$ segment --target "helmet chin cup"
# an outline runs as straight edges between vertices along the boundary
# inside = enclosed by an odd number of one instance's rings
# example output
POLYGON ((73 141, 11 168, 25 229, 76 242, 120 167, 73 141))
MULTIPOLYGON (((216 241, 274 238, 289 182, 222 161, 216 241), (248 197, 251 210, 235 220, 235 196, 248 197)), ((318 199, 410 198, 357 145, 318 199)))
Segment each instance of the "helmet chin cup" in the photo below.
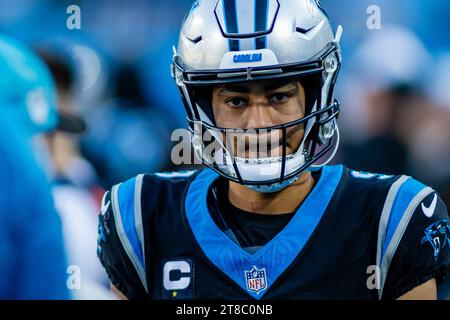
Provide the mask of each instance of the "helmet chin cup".
POLYGON ((292 178, 279 183, 276 183, 268 185, 246 185, 246 187, 254 191, 261 193, 273 193, 278 192, 284 189, 299 179, 299 175, 292 178))

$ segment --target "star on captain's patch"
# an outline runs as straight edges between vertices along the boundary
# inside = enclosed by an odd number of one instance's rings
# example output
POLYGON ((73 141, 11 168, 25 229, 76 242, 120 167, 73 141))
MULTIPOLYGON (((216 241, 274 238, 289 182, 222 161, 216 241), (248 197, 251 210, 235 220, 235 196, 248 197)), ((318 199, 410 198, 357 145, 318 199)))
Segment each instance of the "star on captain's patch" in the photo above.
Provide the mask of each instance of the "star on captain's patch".
POLYGON ((175 298, 177 295, 177 291, 173 291, 172 293, 172 297, 175 298))

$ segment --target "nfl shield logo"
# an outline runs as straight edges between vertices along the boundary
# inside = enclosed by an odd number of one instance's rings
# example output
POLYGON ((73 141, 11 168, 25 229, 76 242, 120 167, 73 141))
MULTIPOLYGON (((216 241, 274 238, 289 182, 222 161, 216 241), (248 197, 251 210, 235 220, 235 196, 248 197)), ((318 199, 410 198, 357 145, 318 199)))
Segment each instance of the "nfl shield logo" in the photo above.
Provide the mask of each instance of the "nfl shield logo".
POLYGON ((263 290, 267 288, 266 268, 259 269, 255 266, 252 266, 254 267, 249 271, 245 271, 245 275, 247 288, 248 291, 252 291, 257 293, 258 294, 263 290))

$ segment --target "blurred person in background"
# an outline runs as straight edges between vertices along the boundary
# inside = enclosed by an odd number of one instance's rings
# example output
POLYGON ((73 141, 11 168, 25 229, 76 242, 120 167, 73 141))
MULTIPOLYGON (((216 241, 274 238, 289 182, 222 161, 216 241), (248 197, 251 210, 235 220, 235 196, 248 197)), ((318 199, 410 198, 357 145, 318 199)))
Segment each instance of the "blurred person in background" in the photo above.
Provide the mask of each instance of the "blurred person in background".
MULTIPOLYGON (((356 51, 355 55, 352 60, 357 68, 349 77, 353 77, 351 83, 346 83, 345 106, 352 111, 343 116, 353 133, 347 133, 341 156, 346 164, 360 170, 367 171, 384 172, 388 174, 412 173, 409 165, 410 155, 409 142, 412 136, 412 131, 417 130, 417 126, 409 122, 412 113, 417 109, 422 109, 426 105, 420 105, 415 101, 423 101, 422 83, 431 59, 429 54, 415 34, 398 26, 386 26, 381 30, 369 34, 356 51), (364 134, 353 134, 360 131, 364 134)), ((431 181, 424 179, 427 184, 431 181)))
POLYGON ((96 198, 99 187, 95 170, 89 162, 83 158, 79 148, 79 137, 75 134, 84 132, 85 128, 84 122, 73 108, 73 95, 74 75, 69 64, 64 59, 56 53, 40 50, 40 55, 46 63, 56 83, 57 95, 57 107, 59 112, 65 114, 64 123, 65 130, 55 130, 45 134, 46 140, 53 165, 52 180, 52 192, 56 207, 62 218, 64 234, 68 256, 69 264, 79 266, 81 273, 81 290, 75 291, 75 298, 84 299, 107 299, 111 297, 107 289, 108 281, 96 256, 95 250, 97 241, 97 214, 100 209, 100 204, 96 198))
POLYGON ((114 85, 110 95, 105 101, 87 111, 86 118, 89 129, 82 141, 82 150, 92 162, 108 186, 143 171, 151 172, 162 170, 168 166, 170 157, 170 118, 163 115, 153 103, 146 101, 141 88, 141 79, 134 64, 121 64, 117 69, 113 78, 114 85), (161 141, 168 141, 162 144, 161 141))
POLYGON ((426 131, 431 131, 435 134, 431 137, 432 141, 426 141, 428 148, 432 148, 432 154, 434 155, 431 159, 425 156, 417 156, 421 150, 418 140, 415 148, 414 156, 425 160, 427 167, 434 166, 436 185, 438 189, 440 189, 443 196, 443 200, 450 206, 450 46, 446 51, 438 56, 435 60, 434 67, 429 69, 429 74, 427 78, 427 95, 434 107, 434 112, 426 114, 433 118, 425 123, 428 130, 424 130, 423 137, 427 137, 426 131), (433 120, 437 121, 435 127, 433 120))
POLYGON ((10 118, 0 115, 0 165, 2 169, 0 173, 0 299, 20 300, 25 299, 70 299, 70 294, 66 284, 67 278, 67 263, 63 245, 60 219, 54 208, 47 180, 35 160, 26 137, 17 132, 16 124, 11 125, 10 118))
POLYGON ((90 167, 80 158, 74 138, 68 134, 81 133, 85 130, 84 121, 71 111, 69 100, 69 90, 66 84, 70 82, 70 76, 62 65, 52 60, 50 63, 56 76, 60 82, 58 88, 61 95, 57 95, 57 88, 49 69, 38 55, 25 46, 5 36, 1 46, 2 52, 3 64, 9 68, 9 79, 5 79, 2 90, 5 97, 4 110, 9 110, 7 118, 27 129, 26 133, 31 142, 33 151, 37 156, 39 164, 51 182, 54 203, 62 221, 64 239, 59 242, 66 248, 68 264, 76 267, 73 276, 78 277, 77 284, 71 288, 72 299, 107 299, 112 298, 105 286, 106 279, 99 269, 99 264, 95 261, 96 237, 96 212, 99 208, 92 196, 82 188, 92 180, 92 172, 83 168, 90 167))
POLYGON ((60 218, 56 212, 51 197, 49 183, 35 159, 30 143, 31 135, 50 129, 57 124, 57 114, 51 112, 51 80, 47 77, 40 77, 40 72, 45 69, 43 63, 25 46, 7 37, 0 36, 0 105, 1 109, 0 126, 0 165, 1 169, 0 178, 0 299, 69 299, 70 295, 66 284, 67 276, 66 272, 67 264, 61 228, 60 218))
POLYGON ((432 57, 418 37, 414 33, 399 26, 389 26, 370 34, 362 43, 353 58, 358 69, 352 70, 344 81, 345 90, 343 94, 346 108, 352 110, 343 116, 345 137, 342 157, 345 162, 362 170, 383 171, 395 174, 401 171, 414 176, 442 191, 443 199, 446 204, 450 204, 445 192, 446 187, 442 185, 450 173, 450 142, 450 125, 449 108, 445 108, 450 80, 446 78, 450 67, 445 65, 445 59, 438 65, 433 63, 432 57))

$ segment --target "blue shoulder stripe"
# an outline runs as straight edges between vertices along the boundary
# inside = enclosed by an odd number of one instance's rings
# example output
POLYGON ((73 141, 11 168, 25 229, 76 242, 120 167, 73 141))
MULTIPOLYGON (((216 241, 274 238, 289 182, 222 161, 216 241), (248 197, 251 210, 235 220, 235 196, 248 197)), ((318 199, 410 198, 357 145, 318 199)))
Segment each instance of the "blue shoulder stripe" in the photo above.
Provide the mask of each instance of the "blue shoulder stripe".
POLYGON ((435 191, 414 179, 406 176, 401 176, 396 182, 392 184, 385 201, 380 220, 378 235, 377 260, 377 264, 380 268, 379 298, 381 298, 389 267, 399 244, 416 208, 424 198, 435 191))
POLYGON ((396 229, 399 224, 402 217, 411 201, 420 191, 426 187, 426 186, 416 180, 409 178, 402 184, 395 198, 392 208, 390 216, 388 222, 386 236, 382 256, 384 256, 387 248, 392 239, 392 237, 396 229))
POLYGON ((117 233, 125 251, 129 257, 138 274, 145 289, 147 290, 146 272, 145 263, 145 253, 143 229, 141 206, 141 194, 143 174, 113 187, 111 197, 114 216, 116 224, 117 233))

